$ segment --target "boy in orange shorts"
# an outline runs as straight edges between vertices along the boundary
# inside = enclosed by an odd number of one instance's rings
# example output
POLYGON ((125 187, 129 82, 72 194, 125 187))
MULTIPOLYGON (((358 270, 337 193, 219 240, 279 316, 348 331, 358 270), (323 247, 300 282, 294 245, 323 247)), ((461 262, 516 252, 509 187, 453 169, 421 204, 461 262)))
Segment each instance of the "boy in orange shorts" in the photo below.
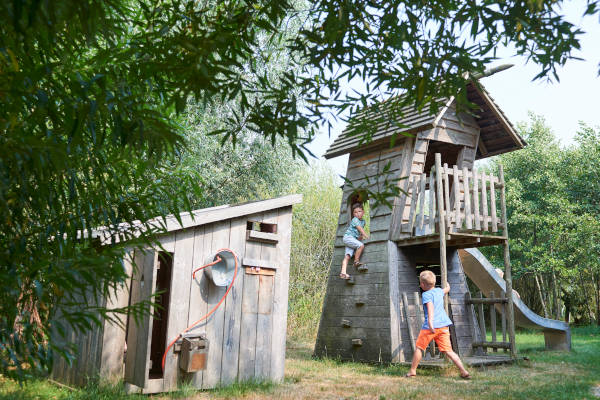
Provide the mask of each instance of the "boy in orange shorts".
POLYGON ((434 339, 440 351, 445 353, 455 365, 459 368, 462 379, 470 379, 470 374, 464 367, 460 359, 457 354, 453 352, 450 340, 449 327, 452 323, 445 311, 444 306, 444 295, 450 291, 450 285, 443 289, 435 287, 436 278, 432 271, 427 270, 420 273, 420 286, 423 290, 422 299, 425 317, 425 320, 416 342, 416 347, 412 361, 411 368, 405 377, 412 377, 416 376, 416 370, 424 352, 431 341, 434 339))

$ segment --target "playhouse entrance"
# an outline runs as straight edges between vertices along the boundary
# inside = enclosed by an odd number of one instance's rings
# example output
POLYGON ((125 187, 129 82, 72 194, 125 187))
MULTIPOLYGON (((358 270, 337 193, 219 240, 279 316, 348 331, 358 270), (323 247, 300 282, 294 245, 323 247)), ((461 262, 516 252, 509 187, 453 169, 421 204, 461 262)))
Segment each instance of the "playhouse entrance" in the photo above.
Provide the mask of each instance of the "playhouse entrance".
POLYGON ((159 252, 158 259, 156 284, 155 293, 162 293, 155 298, 156 304, 161 307, 155 309, 152 321, 152 336, 151 343, 149 379, 163 378, 163 371, 161 367, 162 356, 167 343, 167 326, 169 310, 170 290, 172 277, 173 253, 167 252, 159 252))

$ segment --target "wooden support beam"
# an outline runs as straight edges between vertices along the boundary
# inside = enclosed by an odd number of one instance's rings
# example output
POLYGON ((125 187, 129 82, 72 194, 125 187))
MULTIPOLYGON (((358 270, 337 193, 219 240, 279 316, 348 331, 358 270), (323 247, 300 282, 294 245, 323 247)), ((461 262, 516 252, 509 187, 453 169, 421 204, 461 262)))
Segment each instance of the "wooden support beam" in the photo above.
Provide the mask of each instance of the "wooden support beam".
POLYGON ((499 348, 508 349, 511 347, 511 343, 505 342, 492 342, 484 341, 482 342, 473 342, 472 345, 475 349, 475 347, 480 347, 497 349, 499 348))
MULTIPOLYGON (((491 304, 490 307, 490 326, 492 337, 492 342, 496 342, 496 311, 495 304, 491 304)), ((494 291, 490 291, 490 298, 494 298, 494 291)), ((493 348, 493 352, 497 352, 497 348, 493 348)))
MULTIPOLYGON (((446 236, 445 215, 442 183, 442 177, 441 154, 436 152, 435 157, 436 187, 438 208, 439 210, 439 227, 440 249, 441 284, 442 288, 447 287, 447 269, 446 246, 446 236)), ((444 307, 447 314, 448 312, 448 296, 444 295, 444 307)))
MULTIPOLYGON (((484 312, 483 303, 479 303, 478 312, 479 321, 480 335, 482 339, 482 343, 485 342, 486 337, 487 337, 486 333, 485 324, 484 312)), ((482 347, 484 352, 487 351, 485 346, 481 344, 478 346, 473 345, 476 347, 482 347)), ((481 290, 479 293, 479 299, 483 299, 483 296, 481 290)))
POLYGON ((415 347, 416 343, 415 342, 415 338, 411 323, 410 322, 409 312, 408 301, 407 296, 405 292, 403 292, 402 295, 403 308, 408 329, 409 337, 411 348, 414 354, 416 348, 415 347))
POLYGON ((467 304, 501 304, 506 303, 509 301, 504 297, 500 297, 502 298, 475 298, 468 300, 467 299, 467 304))
MULTIPOLYGON (((504 261, 505 269, 506 291, 508 300, 507 307, 507 315, 508 331, 510 347, 510 354, 514 359, 516 356, 515 330, 514 311, 512 284, 512 274, 511 270, 509 246, 508 235, 508 227, 504 227, 504 236, 506 236, 506 240, 504 240, 504 261)), ((507 221, 506 204, 504 184, 504 178, 503 167, 500 163, 499 168, 499 178, 503 185, 500 194, 502 217, 503 221, 505 221, 505 225, 508 225, 507 221)))

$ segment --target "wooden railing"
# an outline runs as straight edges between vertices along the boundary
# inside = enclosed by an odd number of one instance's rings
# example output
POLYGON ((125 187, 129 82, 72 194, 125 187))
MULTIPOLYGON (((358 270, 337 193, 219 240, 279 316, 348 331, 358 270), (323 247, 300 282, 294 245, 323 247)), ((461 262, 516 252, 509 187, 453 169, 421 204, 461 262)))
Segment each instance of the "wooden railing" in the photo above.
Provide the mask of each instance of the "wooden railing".
POLYGON ((469 291, 465 295, 465 303, 469 306, 473 319, 473 323, 475 331, 474 338, 472 345, 474 349, 478 349, 482 353, 486 353, 489 347, 495 352, 502 348, 505 353, 511 349, 510 337, 515 337, 507 333, 507 310, 508 300, 504 291, 501 291, 500 296, 496 299, 495 294, 492 290, 488 298, 484 298, 480 291, 477 298, 471 298, 469 291), (489 331, 491 334, 491 340, 488 340, 486 325, 484 308, 489 309, 489 331), (500 311, 500 322, 502 341, 498 340, 497 317, 497 311, 500 311))
POLYGON ((497 203, 497 192, 504 189, 504 181, 491 174, 465 168, 459 169, 456 165, 449 167, 444 163, 437 172, 434 166, 429 175, 425 174, 410 177, 405 206, 405 216, 408 209, 408 222, 404 221, 401 232, 417 236, 439 233, 439 224, 440 208, 438 199, 442 199, 445 230, 451 232, 475 233, 476 232, 496 235, 505 228, 505 222, 501 212, 501 208, 497 203), (442 196, 437 191, 440 186, 442 191, 442 196), (441 185, 437 184, 437 179, 441 179, 441 185))

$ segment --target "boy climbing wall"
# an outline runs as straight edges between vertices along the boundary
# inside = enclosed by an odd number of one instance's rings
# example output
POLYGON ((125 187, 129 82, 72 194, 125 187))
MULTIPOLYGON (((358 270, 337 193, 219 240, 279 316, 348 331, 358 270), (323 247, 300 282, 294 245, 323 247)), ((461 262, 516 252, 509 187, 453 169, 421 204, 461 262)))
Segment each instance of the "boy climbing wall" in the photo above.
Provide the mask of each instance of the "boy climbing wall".
POLYGON ((361 203, 356 203, 352 205, 352 219, 349 226, 344 235, 343 242, 345 245, 345 255, 341 267, 340 278, 345 279, 350 279, 350 275, 347 272, 347 263, 354 254, 354 266, 359 270, 366 267, 364 263, 360 262, 360 258, 364 249, 364 245, 361 241, 369 238, 369 235, 364 231, 365 222, 363 218, 364 214, 364 209, 361 203))

